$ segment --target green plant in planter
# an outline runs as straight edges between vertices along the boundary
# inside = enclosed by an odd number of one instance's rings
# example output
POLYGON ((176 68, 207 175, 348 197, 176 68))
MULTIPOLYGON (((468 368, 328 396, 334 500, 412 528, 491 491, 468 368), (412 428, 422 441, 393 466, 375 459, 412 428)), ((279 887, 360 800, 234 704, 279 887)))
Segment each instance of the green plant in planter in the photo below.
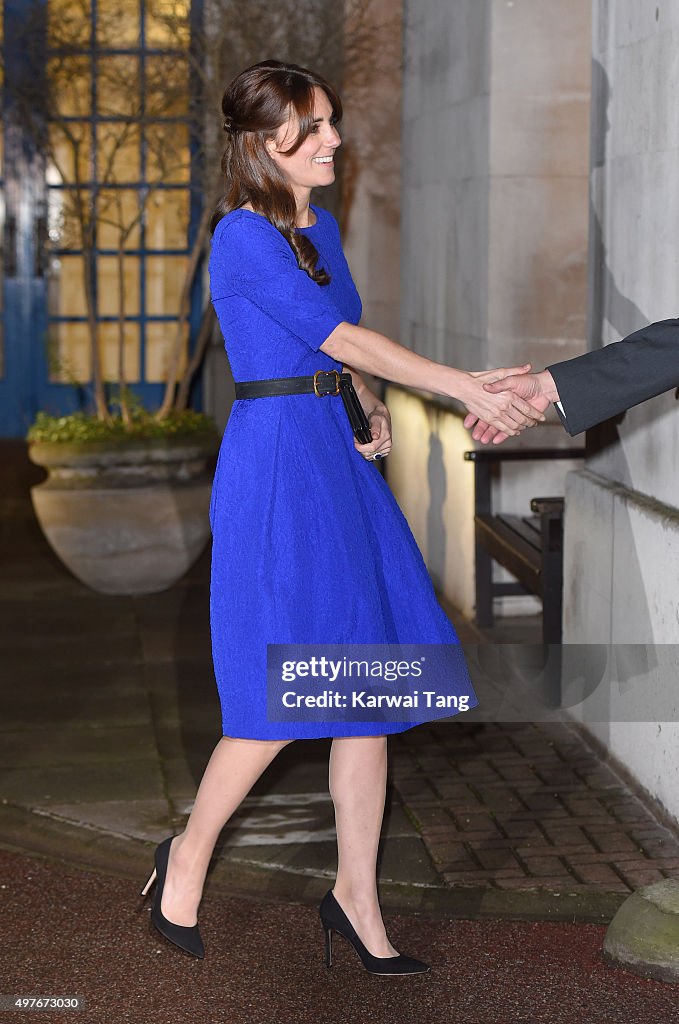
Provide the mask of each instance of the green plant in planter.
POLYGON ((133 397, 128 398, 126 419, 112 414, 107 421, 81 411, 61 417, 39 412, 27 435, 30 459, 48 471, 47 479, 31 489, 33 505, 44 534, 54 551, 75 576, 92 589, 109 594, 146 594, 169 588, 190 568, 206 545, 210 533, 209 512, 211 489, 210 461, 219 447, 220 433, 210 417, 192 410, 171 411, 160 421, 133 397))
POLYGON ((218 437, 217 427, 213 419, 204 414, 190 410, 171 412, 164 420, 158 420, 145 409, 140 408, 132 413, 130 422, 125 423, 121 416, 114 416, 107 422, 82 412, 59 417, 39 411, 26 436, 27 442, 48 443, 126 442, 156 439, 177 440, 208 440, 218 437))

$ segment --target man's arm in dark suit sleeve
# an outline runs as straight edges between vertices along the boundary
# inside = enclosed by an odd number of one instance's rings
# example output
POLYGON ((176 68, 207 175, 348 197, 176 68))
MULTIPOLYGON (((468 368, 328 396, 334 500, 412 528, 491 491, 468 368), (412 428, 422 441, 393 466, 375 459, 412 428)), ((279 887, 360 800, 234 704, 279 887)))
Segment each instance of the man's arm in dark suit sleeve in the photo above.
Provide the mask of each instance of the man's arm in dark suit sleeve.
POLYGON ((648 325, 619 342, 611 344, 570 360, 548 366, 556 386, 563 411, 558 411, 568 433, 573 436, 640 403, 679 385, 679 319, 670 319, 648 325))

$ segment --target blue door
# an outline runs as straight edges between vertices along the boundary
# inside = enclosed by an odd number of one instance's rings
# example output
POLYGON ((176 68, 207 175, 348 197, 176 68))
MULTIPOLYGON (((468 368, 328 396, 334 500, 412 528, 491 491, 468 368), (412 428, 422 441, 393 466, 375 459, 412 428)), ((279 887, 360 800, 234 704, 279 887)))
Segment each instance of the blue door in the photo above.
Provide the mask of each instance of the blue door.
POLYGON ((8 84, 15 78, 21 60, 16 41, 25 13, 20 0, 7 0, 4 6, 2 27, 3 65, 2 96, 2 123, 0 127, 0 187, 2 191, 3 251, 0 272, 0 436, 20 436, 28 425, 29 410, 35 407, 35 390, 38 373, 34 370, 35 347, 23 344, 35 314, 36 287, 39 283, 33 243, 34 218, 33 213, 34 204, 29 199, 34 178, 34 153, 25 149, 23 136, 8 100, 8 84))

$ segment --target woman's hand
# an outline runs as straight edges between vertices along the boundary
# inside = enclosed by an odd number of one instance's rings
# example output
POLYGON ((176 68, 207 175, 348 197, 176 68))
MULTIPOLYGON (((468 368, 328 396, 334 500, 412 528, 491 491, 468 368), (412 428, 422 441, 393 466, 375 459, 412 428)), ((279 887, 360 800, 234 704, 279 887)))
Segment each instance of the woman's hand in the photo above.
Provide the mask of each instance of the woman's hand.
MULTIPOLYGON (((511 376, 496 382, 486 382, 483 389, 490 393, 498 393, 503 390, 512 391, 524 399, 540 412, 544 412, 552 402, 559 401, 559 396, 553 379, 548 370, 538 373, 527 373, 511 376)), ((464 420, 464 427, 471 430, 473 439, 484 444, 491 442, 496 445, 506 440, 507 435, 470 413, 464 420)))
POLYGON ((373 461, 376 455, 381 458, 389 454, 392 446, 391 427, 391 419, 390 414, 386 406, 381 400, 368 386, 363 378, 354 367, 344 364, 341 371, 351 373, 353 383, 360 403, 365 413, 371 428, 372 441, 362 445, 354 438, 354 444, 357 451, 367 460, 373 461))
POLYGON ((507 376, 527 373, 531 367, 529 363, 519 367, 465 373, 463 382, 456 387, 456 395, 465 405, 471 414, 478 420, 507 436, 517 436, 522 430, 545 420, 544 413, 515 393, 507 390, 493 395, 484 390, 484 384, 494 383, 507 376))
POLYGON ((391 425, 391 418, 387 407, 379 401, 367 415, 371 430, 373 441, 366 444, 361 444, 355 439, 354 444, 357 451, 367 460, 373 461, 376 455, 383 457, 389 454, 392 446, 391 425))

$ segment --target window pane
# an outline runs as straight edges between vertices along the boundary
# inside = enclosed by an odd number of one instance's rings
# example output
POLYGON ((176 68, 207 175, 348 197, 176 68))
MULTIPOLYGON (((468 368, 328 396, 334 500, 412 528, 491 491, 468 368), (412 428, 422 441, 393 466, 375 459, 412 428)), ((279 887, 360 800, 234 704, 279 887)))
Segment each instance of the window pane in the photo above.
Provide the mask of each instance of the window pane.
POLYGON ((146 61, 146 110, 149 117, 182 117, 188 114, 189 87, 188 82, 188 63, 185 58, 178 56, 149 57, 146 61))
MULTIPOLYGON (((167 322, 147 322, 146 329, 145 368, 144 366, 145 380, 149 382, 163 382, 167 380, 169 363, 173 351, 176 338, 177 327, 175 321, 167 322)), ((187 364, 188 352, 188 325, 184 325, 182 343, 182 353, 178 373, 178 377, 182 374, 187 364)))
POLYGON ((187 258, 183 256, 146 257, 146 314, 151 315, 178 315, 181 295, 187 263, 187 258))
POLYGON ((89 45, 91 32, 91 5, 89 0, 49 0, 47 7, 47 17, 48 47, 64 46, 84 47, 89 45))
POLYGON ((137 190, 125 189, 102 190, 99 197, 99 207, 97 241, 99 248, 118 250, 121 246, 126 249, 139 247, 141 230, 139 196, 137 190))
POLYGON ((153 124, 146 128, 146 168, 148 181, 169 184, 189 182, 190 171, 189 134, 187 125, 181 123, 153 124))
POLYGON ((65 183, 83 183, 90 180, 90 125, 86 122, 70 122, 66 125, 51 123, 49 128, 47 156, 48 164, 46 175, 48 184, 52 185, 65 183))
POLYGON ((104 116, 140 118, 142 112, 140 88, 140 66, 138 57, 128 56, 109 56, 100 58, 97 62, 97 105, 99 113, 104 116))
POLYGON ((88 325, 84 323, 58 323, 52 322, 49 327, 48 336, 48 361, 50 382, 69 383, 79 383, 89 381, 91 377, 91 358, 88 325))
POLYGON ((47 61, 48 87, 47 105, 49 117, 55 120, 65 117, 88 117, 91 110, 91 68, 89 58, 82 56, 61 56, 51 58, 47 61))
MULTIPOLYGON (((100 347, 102 363, 102 374, 105 381, 118 381, 119 377, 118 365, 120 340, 118 323, 99 323, 98 335, 100 340, 100 347)), ((140 350, 140 328, 138 323, 126 321, 123 326, 124 371, 126 382, 134 383, 139 381, 140 350)))
POLYGON ((139 0, 97 0, 97 40, 100 46, 113 48, 136 47, 140 46, 140 19, 139 0))
POLYGON ((184 49, 188 47, 190 37, 189 14, 191 0, 147 0, 146 5, 145 29, 147 45, 154 48, 175 48, 184 49))
POLYGON ((86 316, 87 308, 84 281, 84 263, 82 257, 78 256, 52 256, 49 261, 48 280, 48 311, 50 316, 86 316))
POLYGON ((140 178, 140 128, 137 123, 104 123, 97 126, 96 134, 97 144, 97 179, 101 184, 114 183, 137 183, 140 178))
POLYGON ((146 230, 146 248, 151 249, 185 249, 187 245, 189 210, 189 195, 187 190, 157 190, 149 198, 147 205, 146 230))
MULTIPOLYGON (((97 262, 98 302, 98 312, 100 316, 118 316, 120 309, 119 282, 119 271, 117 258, 112 256, 99 256, 97 262)), ((123 278, 124 290, 123 297, 124 315, 129 316, 139 315, 140 310, 139 281, 139 270, 140 262, 139 257, 125 257, 123 261, 123 278)))
POLYGON ((88 205, 91 199, 90 193, 85 190, 63 189, 58 188, 47 190, 47 214, 48 240, 51 248, 78 249, 82 248, 82 226, 83 220, 87 223, 92 215, 88 205))

